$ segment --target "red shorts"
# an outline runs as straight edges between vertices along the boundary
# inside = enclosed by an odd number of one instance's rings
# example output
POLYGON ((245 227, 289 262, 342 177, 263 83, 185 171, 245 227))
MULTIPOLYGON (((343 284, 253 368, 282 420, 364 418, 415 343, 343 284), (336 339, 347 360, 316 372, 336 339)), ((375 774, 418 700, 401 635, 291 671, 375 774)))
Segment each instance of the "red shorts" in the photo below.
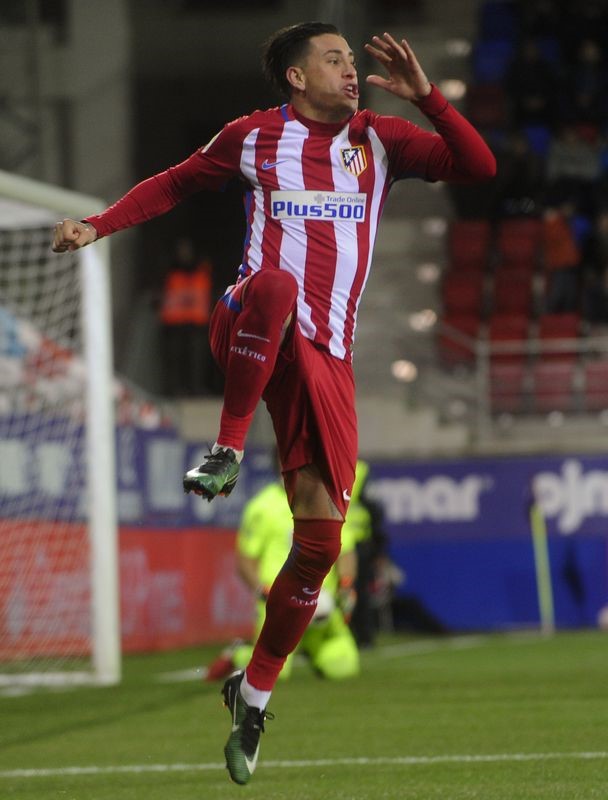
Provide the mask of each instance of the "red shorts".
MULTIPOLYGON (((342 515, 346 514, 354 481, 358 447, 354 379, 352 366, 317 347, 301 333, 294 317, 278 355, 276 365, 263 394, 274 427, 279 455, 288 493, 292 496, 295 482, 295 470, 309 464, 316 465, 331 498, 342 515)), ((240 296, 243 283, 229 291, 217 304, 210 322, 210 336, 212 352, 221 369, 225 370, 229 351, 231 331, 240 311, 240 296)))

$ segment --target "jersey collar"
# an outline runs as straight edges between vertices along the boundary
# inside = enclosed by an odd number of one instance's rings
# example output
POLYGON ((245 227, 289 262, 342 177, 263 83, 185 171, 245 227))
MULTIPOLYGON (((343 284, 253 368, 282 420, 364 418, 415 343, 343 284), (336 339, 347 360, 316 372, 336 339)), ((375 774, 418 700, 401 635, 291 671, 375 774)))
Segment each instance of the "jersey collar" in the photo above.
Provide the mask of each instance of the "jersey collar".
POLYGON ((344 128, 348 125, 353 118, 356 112, 355 112, 343 122, 333 123, 326 123, 312 120, 304 116, 300 113, 289 103, 287 109, 291 118, 295 119, 308 128, 311 132, 323 135, 331 136, 335 136, 344 128))

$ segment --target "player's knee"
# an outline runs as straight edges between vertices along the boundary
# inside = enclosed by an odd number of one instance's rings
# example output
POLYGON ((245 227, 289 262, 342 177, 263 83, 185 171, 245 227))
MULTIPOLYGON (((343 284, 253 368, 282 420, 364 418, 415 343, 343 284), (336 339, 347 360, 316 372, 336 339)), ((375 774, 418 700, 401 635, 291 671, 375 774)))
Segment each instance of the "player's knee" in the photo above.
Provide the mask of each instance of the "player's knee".
POLYGON ((294 307, 297 299, 298 291, 298 285, 294 276, 285 270, 265 269, 255 275, 247 289, 246 297, 249 301, 260 302, 266 307, 286 317, 294 307))
POLYGON ((323 568, 328 572, 338 559, 341 549, 341 542, 339 538, 324 542, 323 545, 321 559, 323 564, 323 568))
POLYGON ((317 550, 311 558, 311 563, 317 571, 325 577, 329 572, 339 557, 341 547, 339 541, 324 542, 322 547, 317 550))
POLYGON ((299 541, 292 549, 290 557, 298 574, 311 585, 319 585, 328 573, 340 554, 341 544, 339 536, 338 537, 312 543, 299 541))

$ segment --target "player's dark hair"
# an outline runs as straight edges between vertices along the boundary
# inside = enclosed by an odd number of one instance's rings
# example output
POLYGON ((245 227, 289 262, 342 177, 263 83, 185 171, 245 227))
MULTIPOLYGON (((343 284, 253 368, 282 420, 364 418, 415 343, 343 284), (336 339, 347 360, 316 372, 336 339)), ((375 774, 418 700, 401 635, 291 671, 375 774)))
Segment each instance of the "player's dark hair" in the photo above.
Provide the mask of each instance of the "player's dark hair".
POLYGON ((280 29, 269 38, 264 44, 262 62, 264 75, 279 91, 289 97, 291 93, 291 86, 286 77, 286 72, 289 67, 302 61, 307 53, 310 39, 324 34, 335 34, 340 35, 338 30, 333 24, 320 22, 305 22, 280 29))

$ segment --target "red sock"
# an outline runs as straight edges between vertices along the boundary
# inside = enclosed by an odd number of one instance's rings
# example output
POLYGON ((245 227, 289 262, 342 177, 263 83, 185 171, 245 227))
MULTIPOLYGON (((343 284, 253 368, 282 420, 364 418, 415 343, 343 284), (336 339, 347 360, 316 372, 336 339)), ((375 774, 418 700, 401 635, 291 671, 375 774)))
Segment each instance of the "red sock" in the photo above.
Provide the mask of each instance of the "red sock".
POLYGON ((255 274, 246 286, 243 307, 233 326, 230 342, 230 349, 225 372, 224 401, 217 443, 230 446, 237 450, 243 450, 247 432, 257 405, 274 369, 285 321, 294 310, 297 297, 297 282, 291 274, 281 270, 267 269, 255 274))
POLYGON ((272 585, 266 604, 266 618, 249 664, 246 670, 248 682, 257 689, 268 691, 272 689, 286 658, 298 645, 315 611, 318 593, 324 579, 340 552, 340 532, 343 524, 341 520, 295 519, 294 524, 293 546, 283 567, 272 585))

